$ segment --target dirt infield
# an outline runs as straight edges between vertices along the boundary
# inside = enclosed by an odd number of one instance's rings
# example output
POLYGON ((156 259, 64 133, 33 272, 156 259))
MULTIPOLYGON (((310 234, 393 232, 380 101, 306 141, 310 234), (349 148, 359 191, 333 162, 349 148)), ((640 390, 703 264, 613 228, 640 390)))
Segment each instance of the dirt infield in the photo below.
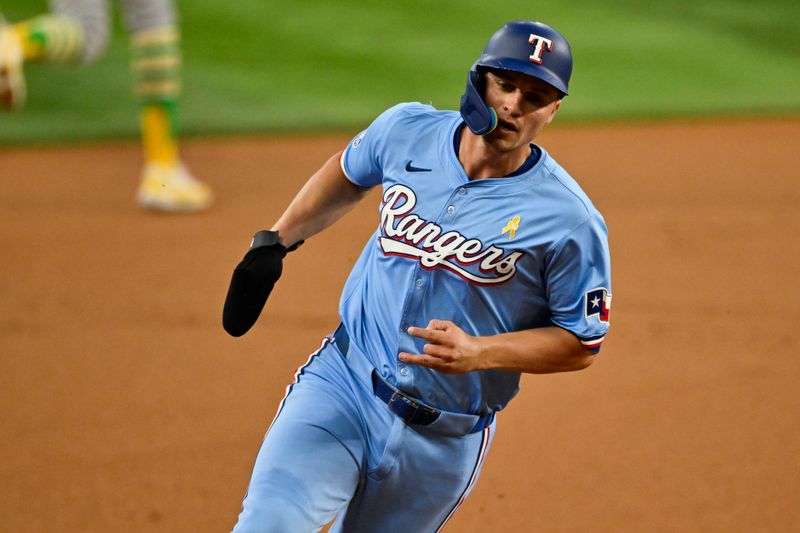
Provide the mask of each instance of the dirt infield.
MULTIPOLYGON (((0 532, 216 532, 229 530, 235 521, 257 449, 294 370, 335 326, 338 293, 358 252, 376 223, 377 194, 287 260, 285 273, 257 327, 241 340, 228 337, 220 326, 220 313, 231 271, 256 230, 270 225, 308 174, 348 139, 340 138, 187 141, 184 155, 196 172, 216 188, 219 203, 210 212, 189 217, 145 214, 132 204, 140 157, 134 144, 48 149, 0 149, 0 532)), ((595 365, 581 373, 524 377, 522 391, 499 419, 497 436, 477 488, 445 530, 453 532, 800 532, 800 403, 795 387, 800 380, 800 287, 800 120, 738 121, 551 128, 540 141, 579 180, 608 220, 612 251, 614 302, 611 332, 595 365)))

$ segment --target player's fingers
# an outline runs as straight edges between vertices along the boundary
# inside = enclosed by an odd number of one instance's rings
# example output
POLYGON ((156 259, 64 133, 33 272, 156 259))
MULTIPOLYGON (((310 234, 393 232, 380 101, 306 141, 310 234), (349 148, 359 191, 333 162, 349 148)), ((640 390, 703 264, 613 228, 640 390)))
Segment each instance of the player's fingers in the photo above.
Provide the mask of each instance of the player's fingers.
POLYGON ((428 329, 439 330, 443 331, 447 329, 450 325, 454 324, 450 321, 446 320, 435 319, 431 319, 428 325, 428 329))
POLYGON ((447 347, 437 344, 426 344, 423 348, 424 353, 435 357, 443 360, 447 362, 453 361, 455 358, 453 353, 451 349, 447 347))
POLYGON ((404 363, 416 365, 431 368, 437 370, 444 368, 442 361, 438 358, 429 355, 417 354, 412 354, 404 352, 399 353, 399 359, 404 363))
POLYGON ((424 328, 413 327, 409 327, 407 331, 411 335, 434 343, 441 344, 446 341, 446 335, 443 331, 424 328))

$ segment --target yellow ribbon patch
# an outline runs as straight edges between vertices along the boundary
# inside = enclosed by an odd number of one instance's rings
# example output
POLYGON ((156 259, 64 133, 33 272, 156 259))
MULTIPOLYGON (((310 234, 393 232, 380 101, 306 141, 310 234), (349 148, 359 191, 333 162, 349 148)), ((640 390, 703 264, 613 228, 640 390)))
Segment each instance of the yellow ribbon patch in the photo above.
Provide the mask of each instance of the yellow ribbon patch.
POLYGON ((513 239, 517 230, 519 229, 519 225, 521 220, 520 216, 514 216, 506 225, 502 230, 502 234, 509 233, 509 238, 513 239))

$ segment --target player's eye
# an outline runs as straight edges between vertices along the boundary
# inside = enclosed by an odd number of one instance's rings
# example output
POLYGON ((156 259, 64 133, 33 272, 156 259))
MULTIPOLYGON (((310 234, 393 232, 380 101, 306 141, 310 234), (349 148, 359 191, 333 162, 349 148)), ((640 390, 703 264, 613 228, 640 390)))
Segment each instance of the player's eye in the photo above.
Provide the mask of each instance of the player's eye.
POLYGON ((525 99, 529 104, 534 105, 538 107, 545 105, 546 101, 544 96, 538 93, 529 93, 525 95, 525 99))
POLYGON ((540 92, 536 92, 526 93, 525 97, 525 101, 529 103, 529 104, 538 108, 543 107, 547 105, 556 99, 552 94, 544 92, 540 92))
POLYGON ((499 80, 498 84, 501 89, 506 92, 511 92, 515 90, 515 88, 512 84, 507 82, 503 80, 499 80))

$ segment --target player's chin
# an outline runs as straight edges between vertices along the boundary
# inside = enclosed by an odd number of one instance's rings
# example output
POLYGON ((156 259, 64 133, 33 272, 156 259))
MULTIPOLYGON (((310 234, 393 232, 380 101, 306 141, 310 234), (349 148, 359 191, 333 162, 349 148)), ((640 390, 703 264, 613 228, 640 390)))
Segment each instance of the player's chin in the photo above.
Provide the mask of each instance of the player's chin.
POLYGON ((518 139, 512 138, 510 132, 506 132, 500 135, 488 136, 485 139, 488 145, 495 151, 499 153, 507 153, 513 151, 519 147, 518 139))

